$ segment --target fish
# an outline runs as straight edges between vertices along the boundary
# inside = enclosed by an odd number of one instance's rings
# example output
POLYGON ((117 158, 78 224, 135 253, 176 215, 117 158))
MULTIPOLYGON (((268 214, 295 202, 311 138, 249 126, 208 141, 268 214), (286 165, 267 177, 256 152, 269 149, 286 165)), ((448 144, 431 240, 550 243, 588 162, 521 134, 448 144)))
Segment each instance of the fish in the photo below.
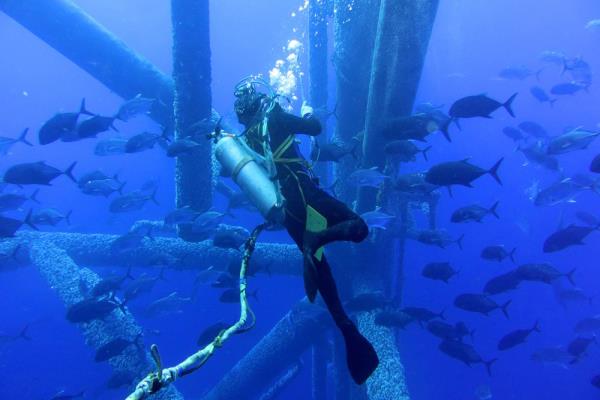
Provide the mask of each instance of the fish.
POLYGON ((524 121, 518 124, 518 128, 522 131, 528 134, 533 137, 543 139, 548 137, 548 133, 544 127, 537 123, 532 121, 524 121))
POLYGON ((362 293, 355 296, 349 300, 345 302, 344 306, 347 311, 353 313, 363 312, 367 312, 375 310, 384 308, 392 302, 387 298, 386 298, 383 292, 376 291, 378 292, 372 292, 362 293))
POLYGON ((191 228, 194 233, 201 234, 209 235, 215 232, 217 228, 222 222, 225 218, 226 214, 215 211, 206 211, 198 216, 191 225, 191 228))
POLYGON ((494 216, 498 219, 501 219, 497 213, 497 209, 499 202, 495 202, 489 209, 487 209, 476 204, 471 205, 460 208, 454 211, 451 217, 451 222, 456 223, 462 223, 474 221, 475 222, 481 223, 484 217, 490 214, 494 216))
POLYGON ((592 30, 596 30, 600 29, 600 19, 593 19, 586 23, 585 28, 585 29, 592 30))
POLYGON ((458 271, 454 270, 448 262, 433 262, 425 265, 422 271, 422 276, 434 280, 439 280, 448 283, 449 279, 453 277, 458 274, 458 271))
POLYGON ((568 352, 573 358, 569 364, 574 364, 581 360, 581 359, 585 354, 587 350, 592 343, 597 343, 596 337, 594 336, 590 338, 584 337, 577 337, 570 342, 567 348, 568 352))
POLYGON ((125 275, 115 275, 104 278, 95 284, 91 291, 91 296, 98 298, 106 295, 113 294, 117 291, 121 289, 121 286, 126 279, 136 280, 131 274, 131 268, 129 268, 125 275))
POLYGON ((219 225, 214 234, 212 240, 213 246, 220 248, 239 250, 242 245, 247 241, 250 236, 250 232, 242 227, 229 227, 225 228, 225 225, 219 225))
POLYGON ((310 157, 311 161, 315 162, 331 162, 338 163, 343 158, 350 155, 355 159, 358 159, 357 151, 360 145, 360 140, 353 140, 355 143, 344 143, 341 139, 335 138, 327 143, 321 144, 317 141, 314 142, 314 145, 311 150, 310 157))
POLYGON ((130 345, 135 345, 140 352, 143 351, 140 341, 143 335, 140 333, 132 340, 121 338, 117 338, 110 341, 99 347, 96 351, 94 361, 97 362, 102 362, 107 361, 122 354, 130 345))
POLYGON ((120 182, 112 177, 107 179, 91 180, 86 182, 81 188, 81 193, 92 196, 98 196, 109 197, 114 193, 118 193, 123 196, 123 190, 127 182, 120 182))
POLYGON ((6 267, 9 262, 14 261, 15 263, 19 263, 19 253, 22 247, 22 245, 21 244, 17 244, 10 252, 0 251, 0 267, 6 267))
POLYGON ((143 132, 129 138, 125 148, 125 152, 130 154, 135 153, 141 152, 147 150, 153 149, 157 143, 167 143, 170 139, 166 136, 166 132, 163 132, 163 134, 158 134, 147 132, 143 132))
POLYGON ((575 245, 584 245, 583 240, 591 233, 600 229, 600 225, 594 227, 584 226, 579 226, 572 224, 567 227, 560 229, 548 236, 544 242, 543 247, 544 253, 548 253, 560 251, 575 245))
POLYGON ((540 330, 538 321, 536 321, 533 327, 528 329, 518 329, 511 332, 502 337, 498 343, 497 348, 501 351, 505 351, 509 349, 513 348, 525 342, 526 340, 532 332, 541 332, 540 330))
POLYGON ((484 95, 467 96, 458 100, 450 107, 449 116, 454 120, 462 118, 472 118, 476 117, 491 118, 491 113, 492 113, 500 108, 505 108, 511 117, 516 117, 512 109, 512 104, 518 94, 519 93, 514 93, 506 102, 501 103, 484 95))
POLYGON ((600 315, 591 317, 582 319, 583 320, 578 321, 573 330, 578 334, 594 334, 600 331, 600 315))
POLYGON ((386 327, 403 329, 407 326, 415 321, 415 319, 409 315, 401 311, 397 310, 386 310, 378 313, 375 317, 375 324, 386 327))
POLYGON ((213 342, 216 337, 232 325, 219 321, 205 328, 200 334, 196 342, 198 347, 203 348, 212 342, 213 342))
POLYGON ((154 287, 158 281, 165 281, 164 274, 164 269, 161 269, 158 276, 150 276, 146 274, 143 274, 138 277, 129 285, 125 288, 124 293, 124 298, 126 303, 142 294, 151 292, 154 287))
POLYGON ((534 86, 530 88, 530 92, 533 97, 541 103, 547 103, 551 105, 552 107, 557 100, 556 98, 552 99, 546 92, 544 89, 538 86, 534 86))
MULTIPOLYGON (((240 303, 240 292, 239 288, 230 288, 222 292, 218 300, 223 303, 240 303)), ((258 289, 257 289, 247 295, 248 296, 258 300, 257 292, 258 294, 258 289)))
POLYGON ((32 339, 28 334, 29 325, 26 325, 18 334, 14 335, 10 335, 2 333, 0 333, 0 348, 11 343, 21 340, 27 341, 31 341, 32 339))
POLYGON ((4 156, 8 154, 11 148, 17 143, 23 143, 29 146, 34 146, 27 139, 26 137, 30 128, 26 128, 20 135, 19 137, 15 138, 0 137, 0 155, 4 156))
POLYGON ((486 294, 468 293, 464 293, 456 297, 453 304, 458 308, 466 311, 480 313, 488 316, 490 312, 499 309, 502 311, 506 318, 510 318, 507 310, 512 300, 509 300, 502 304, 503 305, 498 304, 487 295, 486 294))
POLYGON ((543 364, 560 366, 563 368, 567 369, 570 362, 572 358, 566 350, 561 347, 548 347, 536 350, 531 356, 532 361, 543 364))
POLYGON ((428 170, 425 179, 428 183, 440 186, 446 186, 451 194, 451 185, 461 185, 467 187, 473 187, 471 182, 486 174, 490 174, 496 180, 498 184, 503 185, 497 172, 504 158, 500 158, 488 171, 468 162, 469 158, 460 161, 446 162, 435 165, 428 170))
POLYGON ((510 80, 525 80, 531 76, 535 76, 539 81, 539 75, 542 70, 534 71, 530 70, 530 69, 523 65, 514 65, 502 69, 499 73, 498 76, 503 79, 510 80))
POLYGON ((406 162, 412 162, 416 161, 416 155, 421 153, 426 161, 428 160, 427 153, 433 146, 429 146, 423 149, 418 148, 413 140, 395 140, 388 143, 384 146, 384 153, 395 161, 406 162))
POLYGON ((561 83, 553 86, 550 91, 551 94, 556 95, 562 96, 567 95, 573 95, 577 93, 582 90, 587 90, 587 86, 580 83, 574 82, 567 82, 565 83, 561 83))
POLYGON ((423 102, 425 103, 420 103, 415 106, 415 113, 420 114, 429 114, 438 111, 445 106, 443 104, 437 105, 433 103, 429 102, 423 102))
POLYGON ((172 142, 168 145, 167 150, 167 156, 172 158, 190 154, 196 149, 203 146, 203 144, 188 138, 182 138, 184 139, 179 139, 172 142))
POLYGON ((459 341, 451 340, 443 340, 439 346, 439 350, 451 357, 461 361, 470 367, 471 365, 480 363, 485 365, 487 372, 491 377, 491 367, 498 359, 493 359, 485 362, 482 358, 471 345, 466 344, 459 341))
POLYGON ((164 219, 164 224, 166 225, 173 226, 181 224, 188 224, 193 223, 196 218, 201 214, 194 210, 189 206, 185 206, 180 208, 179 208, 172 211, 167 214, 164 219))
POLYGON ((416 239, 418 241, 425 244, 437 246, 441 248, 444 248, 451 244, 456 243, 458 247, 462 250, 462 240, 464 239, 464 235, 462 235, 457 239, 452 239, 446 231, 442 230, 423 230, 418 232, 416 239))
POLYGON ((502 274, 490 279, 485 285, 483 289, 483 292, 489 295, 493 295, 508 292, 517 288, 521 282, 521 280, 517 272, 513 270, 502 274))
POLYGON ((404 174, 396 177, 393 183, 393 188, 398 191, 408 194, 413 194, 430 195, 440 187, 437 185, 431 184, 426 181, 426 173, 420 172, 421 173, 404 174))
POLYGON ((563 288, 555 287, 555 294, 559 302, 565 307, 568 303, 573 303, 577 306, 579 306, 583 303, 590 305, 592 305, 593 297, 588 296, 583 289, 575 287, 571 288, 563 288))
POLYGON ((214 266, 210 266, 197 273, 196 277, 194 281, 194 288, 198 288, 199 286, 208 285, 213 282, 219 277, 220 273, 214 266))
POLYGON ((600 375, 595 375, 595 376, 591 378, 590 383, 597 388, 599 388, 600 390, 600 375))
POLYGON ((127 123, 131 118, 141 114, 149 114, 152 108, 157 100, 154 98, 144 98, 141 94, 137 94, 135 97, 124 102, 120 107, 116 114, 116 118, 127 123))
POLYGON ((590 171, 596 173, 600 173, 600 154, 596 155, 598 156, 595 156, 590 165, 590 171))
POLYGON ((600 225, 600 219, 594 215, 585 211, 580 210, 576 212, 576 217, 581 221, 588 225, 593 226, 595 226, 600 225))
POLYGON ((488 385, 480 385, 476 388, 475 392, 475 396, 477 400, 491 400, 493 397, 491 389, 488 385))
POLYGON ((170 314, 175 313, 179 313, 183 312, 182 309, 183 306, 192 302, 192 297, 184 297, 180 296, 177 292, 173 292, 168 295, 162 298, 156 300, 149 304, 145 311, 146 317, 156 317, 170 314))
POLYGON ((83 174, 78 178, 77 183, 78 186, 81 190, 87 184, 92 181, 101 180, 106 180, 111 179, 119 182, 118 173, 113 176, 109 176, 100 170, 94 170, 83 174))
POLYGON ((142 234, 135 232, 129 232, 122 235, 112 241, 110 245, 110 250, 113 255, 122 255, 135 250, 141 247, 146 236, 142 234))
POLYGON ((574 129, 557 137, 552 138, 548 144, 547 149, 547 153, 551 155, 556 155, 563 154, 574 151, 587 149, 590 144, 600 135, 600 131, 592 131, 579 128, 574 129))
POLYGON ((97 142, 94 150, 94 154, 101 157, 108 156, 121 155, 126 153, 126 145, 129 139, 114 137, 110 138, 103 139, 97 142))
POLYGON ((553 206, 566 203, 575 203, 575 198, 586 190, 592 190, 600 193, 600 189, 595 182, 588 186, 584 184, 577 179, 571 178, 565 178, 536 193, 534 200, 534 204, 539 207, 548 206, 553 206))
POLYGON ((501 262, 505 260, 506 258, 510 258, 513 263, 515 263, 514 254, 517 248, 514 248, 509 252, 506 250, 504 245, 492 245, 484 248, 480 255, 483 259, 501 262))
POLYGON ((216 190, 221 194, 227 198, 228 202, 227 211, 234 209, 244 208, 245 209, 252 210, 254 206, 251 203, 247 196, 243 191, 235 190, 231 188, 219 180, 216 185, 216 190))
POLYGON ((428 114, 417 114, 415 115, 395 118, 385 121, 381 129, 380 133, 386 140, 414 140, 422 142, 426 142, 426 138, 431 134, 437 131, 441 131, 450 142, 448 130, 451 119, 449 118, 445 121, 441 121, 428 114))
POLYGON ((546 153, 546 149, 538 143, 528 147, 521 147, 520 144, 517 148, 518 151, 521 151, 528 161, 552 171, 559 171, 560 169, 558 160, 554 157, 546 153))
POLYGON ((573 286, 576 286, 573 277, 576 270, 575 268, 566 273, 560 272, 557 268, 550 264, 544 263, 530 263, 518 266, 515 272, 521 281, 532 281, 550 284, 562 277, 566 277, 573 286))
POLYGON ((469 335, 473 340, 474 330, 471 330, 471 332, 463 322, 459 322, 453 325, 449 323, 443 321, 437 320, 430 320, 427 325, 427 330, 435 336, 442 339, 447 340, 462 341, 465 336, 469 335))
POLYGON ((520 141, 526 139, 521 130, 510 126, 506 126, 508 127, 503 128, 502 132, 508 137, 512 139, 514 141, 520 141))
POLYGON ((582 85, 587 91, 587 87, 591 85, 592 81, 592 72, 590 64, 581 57, 575 57, 573 58, 565 58, 563 65, 563 74, 566 72, 570 74, 572 79, 572 82, 578 84, 582 85))
POLYGON ((124 305, 110 299, 103 299, 99 300, 95 298, 89 298, 91 299, 86 299, 72 305, 68 308, 66 316, 67 320, 73 323, 88 323, 95 320, 102 320, 118 308, 125 313, 124 305))
POLYGON ((23 221, 7 217, 1 216, 0 214, 0 238, 5 238, 14 237, 16 232, 24 225, 27 225, 33 229, 38 230, 31 220, 31 209, 23 221))
POLYGON ((379 229, 386 230, 390 223, 392 223, 396 218, 396 216, 392 215, 382 212, 380 207, 377 207, 375 210, 363 213, 360 216, 366 223, 370 230, 379 229))
POLYGON ((439 319, 444 320, 446 319, 444 315, 444 310, 438 313, 421 307, 405 307, 399 310, 408 315, 416 321, 420 323, 428 322, 435 319, 439 319))
POLYGON ((12 193, 0 194, 0 212, 13 211, 18 209, 22 206, 28 201, 39 203, 37 196, 39 192, 39 189, 36 189, 30 196, 26 196, 12 193))
POLYGON ((352 172, 348 178, 348 182, 352 183, 360 187, 366 187, 379 188, 386 180, 390 179, 390 177, 379 172, 377 167, 373 167, 369 169, 359 169, 352 172))
POLYGON ((156 190, 150 194, 145 193, 141 191, 134 191, 120 196, 111 201, 109 208, 111 213, 122 213, 126 212, 137 211, 143 208, 148 201, 152 201, 154 204, 159 205, 156 199, 156 190))
POLYGON ((93 116, 94 114, 86 110, 85 103, 85 99, 82 99, 79 111, 78 112, 58 113, 44 123, 38 132, 39 144, 42 145, 46 145, 54 142, 58 140, 63 136, 71 134, 76 131, 78 119, 80 115, 88 115, 93 116))
POLYGON ((548 63, 555 64, 561 66, 563 66, 567 57, 563 52, 557 51, 543 51, 540 55, 539 57, 540 61, 548 63))
POLYGON ((78 162, 74 162, 64 171, 62 171, 45 163, 43 160, 39 162, 25 163, 14 165, 7 170, 4 175, 3 182, 19 185, 29 185, 33 184, 50 186, 52 181, 61 175, 65 175, 74 182, 78 182, 71 173, 78 162))
POLYGON ((33 212, 31 216, 31 220, 34 225, 42 225, 55 226, 59 224, 60 222, 65 221, 67 225, 71 225, 71 221, 70 218, 72 213, 72 209, 65 214, 63 214, 55 208, 44 208, 33 212))
POLYGON ((77 393, 69 394, 65 394, 66 392, 65 390, 61 390, 53 396, 50 400, 71 400, 83 398, 83 397, 85 393, 84 391, 81 391, 77 393))
POLYGON ((117 117, 108 117, 97 115, 95 115, 90 118, 81 122, 77 127, 77 138, 80 139, 91 138, 95 137, 99 134, 107 131, 111 129, 118 131, 116 127, 113 124, 116 118, 117 117))
MULTIPOLYGON (((216 288, 233 288, 238 287, 239 280, 228 272, 224 273, 220 273, 217 278, 211 285, 211 287, 216 288)), ((239 273, 235 275, 239 275, 239 273)))

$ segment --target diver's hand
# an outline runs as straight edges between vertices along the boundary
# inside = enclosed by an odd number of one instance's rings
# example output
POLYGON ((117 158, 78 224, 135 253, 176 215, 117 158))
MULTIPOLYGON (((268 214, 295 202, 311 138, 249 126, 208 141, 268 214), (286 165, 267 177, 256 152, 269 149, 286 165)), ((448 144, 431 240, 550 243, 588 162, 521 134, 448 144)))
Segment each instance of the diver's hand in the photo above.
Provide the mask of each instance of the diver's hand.
POLYGON ((303 118, 307 116, 311 115, 314 113, 314 109, 305 101, 303 101, 301 108, 301 115, 303 118))

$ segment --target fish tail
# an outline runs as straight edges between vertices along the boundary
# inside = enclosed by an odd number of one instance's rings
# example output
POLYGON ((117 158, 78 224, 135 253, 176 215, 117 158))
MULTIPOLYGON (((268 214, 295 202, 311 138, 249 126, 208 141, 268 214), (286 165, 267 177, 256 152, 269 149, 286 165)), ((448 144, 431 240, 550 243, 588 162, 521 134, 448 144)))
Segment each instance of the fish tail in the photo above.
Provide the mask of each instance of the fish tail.
POLYGON ((86 109, 86 101, 84 97, 81 102, 80 107, 79 114, 90 115, 88 116, 93 116, 94 114, 90 112, 86 109))
POLYGON ((539 324, 539 321, 535 321, 533 328, 531 330, 539 333, 540 332, 541 332, 539 324))
POLYGON ((507 111, 514 119, 515 115, 512 109, 512 104, 518 93, 514 93, 503 105, 503 106, 507 111))
POLYGON ((129 267, 127 270, 126 275, 125 273, 124 279, 128 278, 132 280, 136 280, 135 279, 131 273, 132 272, 131 269, 133 268, 129 267))
POLYGON ((77 183, 77 181, 73 175, 72 172, 77 163, 77 161, 76 161, 72 163, 64 172, 65 175, 74 182, 77 183))
POLYGON ((497 173, 500 166, 504 159, 504 157, 501 157, 488 172, 501 186, 502 184, 502 182, 498 174, 497 173))
POLYGON ((497 208, 499 204, 499 201, 496 201, 489 210, 489 212, 493 215, 498 219, 500 219, 499 215, 497 213, 497 208))
POLYGON ((32 209, 30 209, 28 213, 23 222, 23 223, 27 225, 33 229, 37 231, 39 231, 39 229, 35 226, 31 220, 32 213, 32 209))
POLYGON ((573 277, 575 272, 576 272, 576 268, 574 268, 565 275, 566 277, 573 286, 576 286, 576 284, 573 277))
POLYGON ((463 247, 462 243, 465 235, 463 233, 456 241, 456 243, 461 251, 462 249, 463 251, 463 247))
POLYGON ((432 146, 429 146, 425 148, 426 149, 421 150, 421 154, 422 153, 425 160, 425 161, 429 161, 428 160, 427 152, 431 149, 432 149, 432 146))
POLYGON ((25 128, 17 140, 19 142, 21 142, 29 146, 33 146, 33 144, 29 142, 26 138, 27 134, 28 134, 29 128, 25 128))
MULTIPOLYGON (((453 117, 451 117, 442 124, 440 128, 441 131, 448 142, 452 142, 451 138, 449 134, 449 129, 451 122, 455 122, 460 131, 460 125, 458 124, 458 120, 453 117)), ((426 158, 427 161, 427 156, 426 158)), ((425 156, 425 152, 424 155, 425 156)))
POLYGON ((512 300, 509 300, 501 306, 501 309, 503 313, 506 317, 508 319, 509 319, 508 308, 509 305, 511 304, 512 300))
POLYGON ((126 183, 127 182, 122 182, 118 189, 117 188, 117 192, 121 195, 123 195, 123 188, 125 187, 126 183))
POLYGON ((37 196, 39 192, 39 189, 37 189, 29 196, 29 200, 30 200, 36 203, 40 204, 41 203, 37 200, 37 196))
POLYGON ((155 188, 150 197, 150 199, 155 205, 160 206, 159 202, 156 199, 157 188, 156 190, 155 188))
POLYGON ((537 71, 536 71, 535 75, 537 83, 538 82, 540 82, 540 78, 541 74, 544 70, 545 68, 543 67, 541 68, 537 71))
POLYGON ((71 222, 70 218, 72 214, 73 210, 69 210, 65 216, 65 220, 68 226, 69 225, 70 227, 71 223, 71 222))
POLYGON ((487 372, 490 377, 492 376, 491 367, 498 359, 496 358, 493 359, 488 361, 483 361, 486 367, 487 372))
POLYGON ((19 262, 18 258, 18 254, 21 248, 21 244, 17 244, 13 250, 11 254, 11 258, 17 262, 19 262))
POLYGON ((31 341, 32 339, 27 333, 29 326, 29 324, 28 324, 24 326, 24 327, 20 332, 18 336, 18 338, 25 339, 23 340, 31 341))
POLYGON ((557 98, 553 99, 549 99, 549 103, 552 108, 558 99, 559 98, 557 98))
POLYGON ((517 248, 515 247, 509 254, 509 256, 511 260, 515 265, 516 263, 514 256, 515 253, 517 248))
POLYGON ((437 315, 440 319, 445 320, 446 320, 446 318, 444 314, 445 314, 446 310, 445 309, 443 310, 437 315))

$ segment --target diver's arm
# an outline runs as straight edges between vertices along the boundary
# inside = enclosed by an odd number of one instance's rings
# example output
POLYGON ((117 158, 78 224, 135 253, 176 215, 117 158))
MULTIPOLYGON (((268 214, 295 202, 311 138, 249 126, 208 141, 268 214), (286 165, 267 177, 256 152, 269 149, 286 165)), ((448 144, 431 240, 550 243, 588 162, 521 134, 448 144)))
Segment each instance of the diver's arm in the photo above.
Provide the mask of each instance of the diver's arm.
POLYGON ((308 114, 303 117, 299 117, 288 113, 282 110, 279 114, 280 122, 287 130, 296 134, 304 134, 312 136, 316 136, 320 134, 322 130, 321 124, 319 120, 312 114, 308 114))

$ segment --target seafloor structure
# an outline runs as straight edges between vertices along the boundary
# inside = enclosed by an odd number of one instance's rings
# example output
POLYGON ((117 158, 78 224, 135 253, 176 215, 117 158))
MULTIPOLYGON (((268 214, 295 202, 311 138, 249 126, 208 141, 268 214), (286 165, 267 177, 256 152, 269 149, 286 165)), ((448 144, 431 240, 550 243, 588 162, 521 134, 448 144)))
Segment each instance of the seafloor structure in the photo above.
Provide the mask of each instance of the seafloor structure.
MULTIPOLYGON (((310 0, 311 97, 316 107, 327 105, 327 23, 334 23, 334 56, 337 90, 337 139, 348 144, 362 133, 364 166, 383 166, 376 155, 382 143, 377 128, 383 118, 407 115, 411 112, 437 7, 438 0, 310 0)), ((172 0, 174 35, 174 79, 164 75, 69 0, 0 0, 0 9, 119 95, 129 99, 137 94, 160 99, 151 116, 165 127, 174 127, 177 135, 183 135, 198 121, 204 120, 211 115, 209 27, 208 0, 172 0), (77 28, 78 36, 68 33, 77 28)), ((312 346, 313 400, 335 397, 340 400, 374 400, 409 399, 395 330, 376 325, 374 311, 357 314, 358 327, 373 342, 381 360, 380 367, 362 388, 352 384, 347 373, 343 343, 322 326, 330 320, 318 307, 301 300, 222 379, 203 399, 275 398, 283 386, 298 374, 300 356, 312 346), (334 377, 328 376, 327 363, 332 363, 334 377)), ((179 238, 157 238, 126 254, 113 254, 110 247, 116 236, 96 234, 20 232, 16 238, 0 242, 0 252, 25 243, 30 250, 29 259, 68 306, 82 299, 79 282, 93 285, 99 278, 91 269, 118 264, 152 265, 157 255, 168 256, 174 268, 193 268, 210 263, 221 269, 237 255, 234 251, 215 248, 208 242, 194 243, 194 237, 184 230, 179 238)), ((428 213, 429 229, 435 229, 436 197, 429 195, 405 197, 384 186, 381 191, 357 190, 344 182, 357 167, 356 161, 347 156, 332 171, 340 184, 337 192, 342 199, 360 211, 371 210, 379 204, 399 216, 400 223, 394 235, 375 233, 364 243, 339 250, 337 245, 331 247, 332 265, 343 266, 334 270, 342 295, 345 299, 367 292, 383 292, 390 298, 401 299, 404 244, 414 226, 413 212, 428 213)), ((211 183, 215 183, 211 146, 209 141, 196 152, 178 160, 176 170, 177 206, 189 205, 200 212, 212 206, 211 183)), ((115 310, 107 320, 81 325, 87 344, 96 348, 125 333, 134 337, 141 329, 129 312, 115 310)), ((300 275, 302 257, 294 246, 260 243, 254 257, 270 262, 272 273, 300 275)), ((115 371, 126 371, 142 377, 153 368, 150 358, 131 351, 110 361, 115 371)), ((172 386, 156 395, 160 399, 181 399, 181 394, 172 386)), ((322 167, 318 171, 326 181, 331 171, 322 167)))

